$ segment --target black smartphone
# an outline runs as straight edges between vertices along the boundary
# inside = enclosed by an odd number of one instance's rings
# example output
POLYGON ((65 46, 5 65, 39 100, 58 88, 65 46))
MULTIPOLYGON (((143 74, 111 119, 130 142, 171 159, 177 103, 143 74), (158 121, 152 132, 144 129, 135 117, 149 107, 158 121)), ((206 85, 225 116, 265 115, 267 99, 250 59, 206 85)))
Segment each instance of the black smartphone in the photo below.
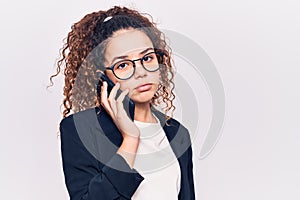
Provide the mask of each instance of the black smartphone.
MULTIPOLYGON (((127 114, 131 119, 133 122, 134 118, 134 114, 135 106, 134 102, 130 99, 128 95, 126 95, 123 101, 124 110, 125 110, 127 114)), ((107 90, 109 95, 111 91, 115 84, 104 74, 99 72, 98 74, 99 80, 97 86, 97 94, 100 95, 102 83, 104 81, 106 81, 108 86, 107 90)), ((119 88, 116 95, 116 99, 120 95, 122 91, 119 88)))

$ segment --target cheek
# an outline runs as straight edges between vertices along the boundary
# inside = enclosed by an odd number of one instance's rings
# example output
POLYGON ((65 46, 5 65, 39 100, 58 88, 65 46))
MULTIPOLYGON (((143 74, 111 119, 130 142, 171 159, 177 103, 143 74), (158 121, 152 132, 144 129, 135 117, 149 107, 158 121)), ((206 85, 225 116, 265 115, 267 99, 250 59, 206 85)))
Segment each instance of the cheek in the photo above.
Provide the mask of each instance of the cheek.
POLYGON ((120 88, 123 92, 125 89, 129 89, 130 91, 134 89, 134 84, 131 82, 127 80, 118 80, 120 84, 120 88))
POLYGON ((132 89, 128 87, 126 83, 125 85, 124 83, 119 81, 120 85, 120 89, 123 91, 126 89, 130 89, 130 90, 132 89))
POLYGON ((107 70, 106 73, 107 77, 115 84, 116 84, 117 80, 113 73, 111 72, 113 71, 107 70))
POLYGON ((158 71, 155 72, 151 74, 151 76, 152 74, 151 79, 153 82, 154 83, 158 85, 160 81, 161 77, 160 76, 160 72, 158 71))

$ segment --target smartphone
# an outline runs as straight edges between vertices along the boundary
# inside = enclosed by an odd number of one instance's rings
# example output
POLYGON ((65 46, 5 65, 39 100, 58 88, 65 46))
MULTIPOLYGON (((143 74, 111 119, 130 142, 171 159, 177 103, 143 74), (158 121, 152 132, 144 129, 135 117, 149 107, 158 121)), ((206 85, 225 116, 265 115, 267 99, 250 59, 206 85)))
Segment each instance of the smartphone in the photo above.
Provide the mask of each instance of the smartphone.
MULTIPOLYGON (((123 103, 124 110, 125 110, 127 114, 131 119, 132 121, 134 120, 134 116, 135 106, 134 102, 130 99, 128 95, 127 94, 124 98, 123 103)), ((97 86, 97 94, 100 95, 101 89, 101 87, 103 83, 103 81, 106 81, 108 86, 107 90, 109 95, 111 91, 115 84, 104 74, 99 72, 98 74, 99 80, 97 86)), ((122 92, 119 88, 116 95, 116 98, 119 97, 119 96, 122 92)))

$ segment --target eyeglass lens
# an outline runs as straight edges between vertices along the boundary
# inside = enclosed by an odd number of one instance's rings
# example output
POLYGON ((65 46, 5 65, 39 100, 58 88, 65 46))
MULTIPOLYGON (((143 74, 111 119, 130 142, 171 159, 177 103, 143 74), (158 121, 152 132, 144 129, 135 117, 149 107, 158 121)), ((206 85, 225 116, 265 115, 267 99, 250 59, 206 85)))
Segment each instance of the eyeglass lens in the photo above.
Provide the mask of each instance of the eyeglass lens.
MULTIPOLYGON (((134 61, 130 60, 123 60, 114 64, 113 71, 116 76, 121 79, 125 79, 130 78, 133 74, 135 70, 135 65, 134 61)), ((145 69, 150 72, 156 71, 160 68, 159 63, 161 63, 162 59, 162 55, 159 54, 155 52, 152 52, 145 55, 140 59, 139 60, 142 64, 145 69)))

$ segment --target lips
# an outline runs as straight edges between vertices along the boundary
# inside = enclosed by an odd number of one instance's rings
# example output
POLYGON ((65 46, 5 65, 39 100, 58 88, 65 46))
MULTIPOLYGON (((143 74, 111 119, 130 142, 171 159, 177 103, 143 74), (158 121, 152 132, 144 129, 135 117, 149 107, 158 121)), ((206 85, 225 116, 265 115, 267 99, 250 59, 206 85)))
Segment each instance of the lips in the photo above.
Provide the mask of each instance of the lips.
POLYGON ((134 88, 138 91, 141 92, 147 91, 151 89, 152 85, 151 83, 146 83, 148 84, 144 84, 137 86, 139 87, 134 88))

